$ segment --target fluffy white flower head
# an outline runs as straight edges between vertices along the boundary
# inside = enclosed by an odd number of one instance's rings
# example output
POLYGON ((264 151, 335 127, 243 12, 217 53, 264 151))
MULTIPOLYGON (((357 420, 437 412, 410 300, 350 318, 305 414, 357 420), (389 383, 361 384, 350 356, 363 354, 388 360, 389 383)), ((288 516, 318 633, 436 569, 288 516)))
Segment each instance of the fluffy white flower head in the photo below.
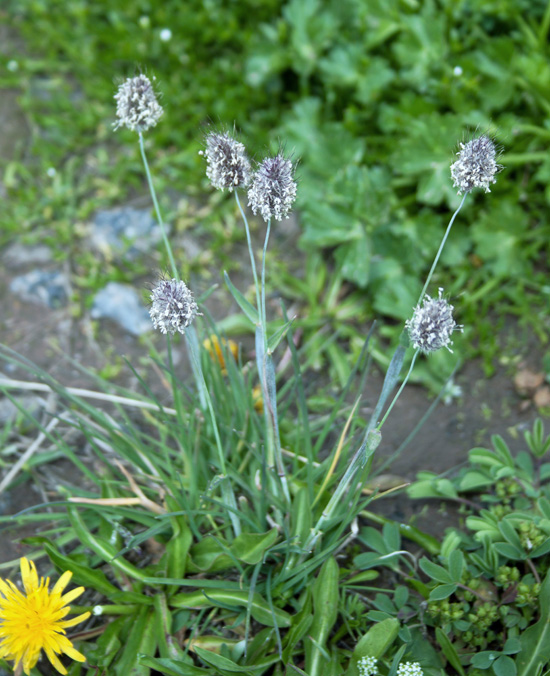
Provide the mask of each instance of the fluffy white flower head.
POLYGON ((377 665, 377 659, 371 656, 364 656, 358 661, 357 665, 359 672, 359 676, 377 676, 379 673, 377 665))
POLYGON ((405 326, 409 332, 409 336, 414 348, 428 354, 444 347, 452 352, 449 346, 452 342, 451 337, 454 330, 462 331, 463 327, 456 324, 452 315, 453 307, 442 297, 443 289, 440 287, 438 299, 433 299, 427 295, 423 297, 422 306, 418 305, 414 310, 412 318, 406 321, 405 326))
POLYGON ((158 103, 151 82, 147 76, 141 74, 136 77, 127 79, 119 88, 114 98, 117 102, 116 114, 118 119, 114 124, 115 129, 124 126, 133 131, 142 132, 156 125, 163 113, 163 109, 158 103))
POLYGON ((207 165, 206 174, 214 188, 222 190, 227 189, 231 191, 236 188, 246 187, 250 183, 251 175, 251 169, 250 162, 247 156, 245 146, 237 141, 227 133, 209 133, 206 138, 206 150, 199 153, 206 157, 207 165))
POLYGON ((151 292, 151 300, 150 315, 154 328, 159 330, 164 334, 168 333, 173 334, 177 331, 183 334, 198 312, 198 306, 194 300, 191 292, 183 281, 178 281, 174 279, 161 279, 151 292))
POLYGON ((280 153, 276 156, 266 158, 259 166, 254 176, 252 185, 248 193, 248 203, 255 215, 259 211, 266 222, 273 217, 280 222, 283 218, 287 218, 296 197, 297 186, 294 177, 294 165, 280 153))
POLYGON ((424 673, 419 663, 417 662, 405 662, 407 663, 400 664, 397 672, 397 676, 423 676, 424 673))
POLYGON ((453 180, 453 186, 458 188, 458 194, 466 193, 476 187, 484 188, 485 192, 490 192, 490 185, 496 182, 495 176, 503 167, 496 162, 497 154, 497 149, 491 139, 485 134, 466 143, 460 143, 460 149, 457 153, 459 159, 451 165, 451 176, 453 180))

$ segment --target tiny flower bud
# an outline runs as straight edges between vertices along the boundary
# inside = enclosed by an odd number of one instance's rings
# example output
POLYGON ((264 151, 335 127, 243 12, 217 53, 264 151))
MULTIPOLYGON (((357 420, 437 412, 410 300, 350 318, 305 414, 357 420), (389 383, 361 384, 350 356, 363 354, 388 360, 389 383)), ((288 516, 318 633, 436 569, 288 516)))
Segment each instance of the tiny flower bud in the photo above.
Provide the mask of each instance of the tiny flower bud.
POLYGON ((244 145, 233 138, 227 133, 209 133, 206 138, 206 151, 200 153, 205 155, 207 163, 206 175, 210 180, 214 188, 222 190, 227 189, 231 191, 236 188, 246 187, 250 183, 251 169, 244 145))
POLYGON ((377 659, 371 656, 364 656, 358 661, 357 665, 359 673, 359 676, 377 676, 379 673, 377 665, 377 659))
POLYGON ((142 132, 156 125, 163 113, 163 109, 157 101, 151 82, 147 76, 142 74, 136 77, 127 79, 119 88, 114 98, 117 102, 117 109, 116 113, 118 120, 114 125, 114 129, 124 126, 133 131, 142 132))
POLYGON ((183 334, 198 312, 198 308, 189 289, 184 282, 173 279, 161 279, 151 293, 152 304, 149 312, 154 328, 159 330, 163 333, 173 334, 177 331, 183 334))
POLYGON ((456 330, 462 331, 463 327, 456 324, 452 316, 453 306, 448 303, 442 296, 443 289, 439 289, 439 299, 433 299, 426 295, 422 302, 422 308, 419 304, 415 309, 412 318, 406 321, 405 326, 408 330, 410 339, 415 349, 420 349, 423 353, 428 354, 444 347, 452 352, 448 345, 452 345, 451 334, 456 330))
POLYGON ((458 194, 466 193, 476 187, 484 188, 486 192, 490 192, 490 184, 497 182, 495 176, 503 167, 496 162, 497 149, 491 139, 485 134, 466 143, 460 143, 460 150, 456 153, 460 158, 451 165, 451 176, 453 180, 453 186, 458 188, 458 194))
POLYGON ((417 662, 406 662, 398 666, 397 676, 423 676, 424 673, 419 663, 417 662))
POLYGON ((248 203, 255 215, 259 211, 266 222, 273 217, 279 221, 287 217, 295 200, 297 187, 293 176, 295 168, 290 159, 286 159, 280 152, 276 157, 266 158, 259 166, 254 176, 252 185, 248 193, 248 203))

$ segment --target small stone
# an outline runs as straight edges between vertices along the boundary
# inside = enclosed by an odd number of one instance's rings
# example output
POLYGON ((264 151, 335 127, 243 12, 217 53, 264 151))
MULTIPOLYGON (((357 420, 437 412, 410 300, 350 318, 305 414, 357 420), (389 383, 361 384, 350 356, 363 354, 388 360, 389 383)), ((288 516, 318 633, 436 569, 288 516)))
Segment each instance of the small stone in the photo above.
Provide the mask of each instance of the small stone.
POLYGON ((525 368, 517 372, 514 377, 514 385, 516 390, 521 396, 532 397, 536 390, 541 386, 544 381, 544 373, 540 372, 537 373, 525 368))
POLYGON ((538 388, 533 397, 533 400, 537 409, 546 409, 550 408, 550 388, 548 385, 538 388))
POLYGON ((66 306, 70 295, 70 287, 68 277, 63 273, 59 271, 47 271, 35 270, 26 274, 15 277, 10 284, 10 290, 22 300, 39 304, 55 309, 66 306))
POLYGON ((27 245, 15 243, 6 248, 2 255, 2 259, 8 268, 15 269, 19 269, 23 266, 27 265, 40 266, 51 262, 53 258, 51 249, 45 245, 27 245))
POLYGON ((96 294, 90 315, 94 319, 109 319, 117 323, 130 334, 138 336, 152 329, 147 309, 143 304, 139 295, 133 288, 116 282, 109 282, 104 288, 96 294))
POLYGON ((109 260, 122 256, 126 259, 134 259, 151 251, 162 238, 162 231, 148 209, 136 209, 128 207, 121 207, 113 209, 98 211, 89 227, 89 242, 91 247, 102 254, 109 260))

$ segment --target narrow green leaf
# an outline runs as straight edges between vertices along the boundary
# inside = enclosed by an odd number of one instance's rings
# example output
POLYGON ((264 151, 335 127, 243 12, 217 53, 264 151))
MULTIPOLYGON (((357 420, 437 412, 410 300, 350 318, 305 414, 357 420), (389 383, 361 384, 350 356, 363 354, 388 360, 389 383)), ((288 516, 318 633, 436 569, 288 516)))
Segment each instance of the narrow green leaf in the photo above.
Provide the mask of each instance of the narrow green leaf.
POLYGON ((323 654, 326 650, 325 644, 336 621, 338 613, 339 593, 339 568, 335 559, 331 556, 324 563, 313 585, 314 618, 309 633, 311 641, 306 642, 306 651, 305 670, 311 676, 321 676, 327 660, 323 654))
POLYGON ((530 626, 520 635, 521 647, 521 651, 517 656, 515 662, 517 669, 518 676, 532 676, 538 673, 550 660, 550 570, 546 575, 541 590, 539 600, 540 618, 536 624, 530 626))
POLYGON ((230 292, 237 303, 251 322, 256 326, 259 322, 258 312, 243 295, 232 283, 226 271, 224 271, 224 278, 230 292))
POLYGON ((240 665, 228 658, 208 650, 195 646, 194 650, 204 662, 223 672, 224 671, 232 673, 243 674, 253 673, 257 671, 262 671, 266 669, 264 665, 246 666, 240 665))
POLYGON ((166 658, 156 658, 148 656, 140 656, 140 664, 151 668, 167 676, 206 676, 212 673, 209 669, 202 669, 178 660, 166 658))
POLYGON ((436 627, 436 638, 446 658, 453 668, 462 676, 467 676, 460 662, 459 657, 453 645, 447 636, 440 627, 436 627))
POLYGON ((272 336, 268 338, 268 349, 271 353, 276 349, 281 340, 285 337, 291 327, 292 321, 287 322, 275 332, 272 336))
POLYGON ((85 587, 94 589, 111 599, 113 594, 117 594, 122 591, 110 583, 103 572, 99 570, 95 570, 77 563, 70 558, 59 553, 51 544, 45 543, 43 547, 53 564, 59 569, 64 572, 68 570, 73 573, 73 581, 85 587))

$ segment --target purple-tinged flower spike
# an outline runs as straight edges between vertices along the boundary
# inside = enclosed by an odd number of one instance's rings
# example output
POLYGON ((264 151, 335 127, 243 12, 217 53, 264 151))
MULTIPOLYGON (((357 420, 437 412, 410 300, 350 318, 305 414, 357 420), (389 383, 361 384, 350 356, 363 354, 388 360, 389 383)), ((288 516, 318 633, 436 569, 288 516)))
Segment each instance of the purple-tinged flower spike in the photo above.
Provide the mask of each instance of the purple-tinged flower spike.
POLYGON ((151 294, 150 316, 155 329, 159 329, 164 334, 168 333, 172 335, 177 331, 183 334, 198 313, 198 306, 194 300, 191 292, 183 281, 178 281, 174 279, 162 279, 155 286, 151 294))
POLYGON ((449 345, 452 345, 451 335, 455 330, 462 331, 463 327, 456 324, 452 315, 453 307, 442 296, 443 289, 439 288, 439 299, 433 299, 426 295, 423 299, 421 308, 419 304, 414 310, 412 318, 406 321, 405 325, 414 348, 419 350, 425 354, 431 353, 443 347, 447 348, 451 352, 449 345))
POLYGON ((287 218, 296 197, 297 186, 294 177, 295 168, 290 159, 286 159, 280 152, 277 156, 264 159, 254 175, 253 182, 248 194, 248 204, 255 215, 259 211, 266 222, 273 218, 281 222, 282 218, 287 218))
POLYGON ((133 131, 143 132, 155 126, 163 113, 163 109, 158 102, 151 82, 147 76, 141 74, 136 77, 127 79, 119 88, 114 98, 117 102, 116 114, 118 119, 114 124, 114 129, 124 126, 133 131))
POLYGON ((488 136, 483 135, 466 143, 460 143, 460 150, 456 153, 460 158, 450 166, 451 176, 453 180, 453 187, 458 187, 458 194, 466 193, 477 187, 484 188, 485 192, 490 192, 490 185, 496 182, 495 176, 503 167, 496 162, 499 150, 488 136))
POLYGON ((244 145, 233 138, 226 132, 224 133, 211 133, 206 136, 206 150, 198 153, 206 157, 207 165, 206 174, 215 189, 226 190, 232 191, 237 188, 245 188, 251 181, 251 166, 244 145))

